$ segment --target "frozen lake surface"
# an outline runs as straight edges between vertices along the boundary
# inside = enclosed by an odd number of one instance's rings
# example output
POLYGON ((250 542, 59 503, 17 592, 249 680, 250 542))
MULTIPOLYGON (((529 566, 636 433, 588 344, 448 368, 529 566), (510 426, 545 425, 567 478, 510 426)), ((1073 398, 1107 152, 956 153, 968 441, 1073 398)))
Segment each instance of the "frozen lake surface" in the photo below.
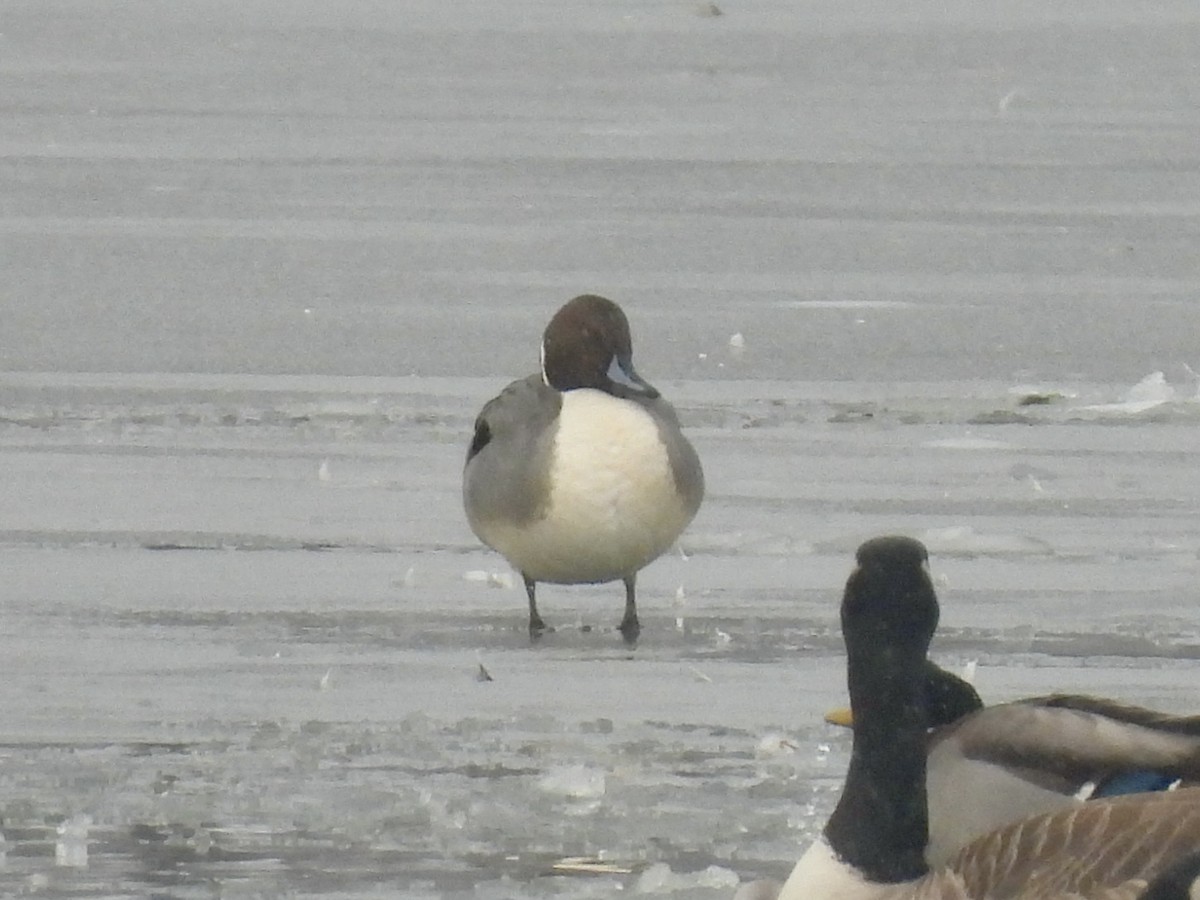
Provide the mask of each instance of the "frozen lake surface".
POLYGON ((497 557, 480 549, 463 522, 457 494, 463 441, 488 379, 213 376, 3 376, 6 502, 0 512, 5 589, 0 654, 5 660, 3 814, 9 853, 0 886, 84 896, 607 896, 619 889, 729 897, 735 877, 780 875, 830 809, 846 762, 847 736, 821 723, 821 713, 845 697, 836 604, 857 542, 875 533, 903 530, 929 543, 945 609, 936 655, 953 666, 978 658, 980 690, 995 699, 1052 689, 1095 691, 1178 710, 1193 709, 1200 654, 1195 585, 1200 564, 1200 487, 1193 460, 1200 405, 1192 395, 1137 412, 1085 384, 1045 405, 1019 406, 1022 395, 993 383, 913 384, 682 381, 668 385, 710 471, 710 497, 682 546, 642 575, 643 639, 631 652, 614 631, 621 605, 619 586, 543 589, 543 613, 559 630, 529 647, 522 591, 497 557), (57 827, 74 816, 89 817, 87 866, 55 866, 57 827), (630 874, 563 874, 552 867, 569 857, 598 858, 630 874))
POLYGON ((943 4, 729 2, 716 17, 694 2, 220 2, 17 2, 0 22, 0 675, 0 893, 80 897, 586 898, 624 894, 729 898, 738 879, 784 875, 836 799, 850 743, 820 715, 845 697, 837 602, 859 541, 896 530, 927 541, 944 609, 934 654, 950 666, 979 660, 979 690, 991 701, 1052 690, 1086 690, 1180 711, 1199 709, 1200 399, 1200 306, 1200 8, 1188 3, 1011 3, 991 18, 946 12, 943 4), (460 468, 476 410, 503 385, 535 367, 540 328, 561 302, 585 290, 611 295, 631 317, 640 371, 674 401, 706 467, 709 497, 679 548, 640 576, 641 643, 620 643, 621 587, 544 587, 541 612, 557 630, 530 647, 520 584, 468 531, 459 502, 460 468))

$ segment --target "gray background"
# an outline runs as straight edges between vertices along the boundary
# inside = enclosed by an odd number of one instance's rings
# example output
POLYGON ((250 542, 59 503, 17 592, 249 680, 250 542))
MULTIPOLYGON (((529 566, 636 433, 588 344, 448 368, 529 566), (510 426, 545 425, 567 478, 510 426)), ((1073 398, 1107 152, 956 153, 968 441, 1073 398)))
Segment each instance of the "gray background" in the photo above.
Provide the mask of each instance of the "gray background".
POLYGON ((0 826, 8 842, 0 892, 80 897, 611 897, 620 890, 728 899, 736 879, 784 875, 829 811, 844 771, 849 738, 819 720, 845 693, 836 602, 859 540, 897 530, 927 541, 945 608, 935 654, 951 667, 978 659, 980 691, 990 700, 1057 689, 1088 690, 1177 710, 1196 710, 1200 481, 1196 476, 1200 189, 1200 7, 1193 3, 1046 2, 977 4, 727 1, 716 18, 689 2, 83 2, 0 2, 0 826), (620 586, 543 589, 542 614, 559 630, 529 648, 520 587, 468 531, 459 502, 460 467, 475 411, 508 380, 534 369, 541 327, 561 302, 584 290, 608 294, 629 312, 640 371, 674 401, 707 469, 709 497, 681 546, 641 574, 642 643, 631 652, 616 637, 620 586), (630 874, 555 874, 554 863, 571 855, 602 856, 630 874), (80 849, 57 833, 64 821, 87 833, 86 866, 55 865, 80 849))

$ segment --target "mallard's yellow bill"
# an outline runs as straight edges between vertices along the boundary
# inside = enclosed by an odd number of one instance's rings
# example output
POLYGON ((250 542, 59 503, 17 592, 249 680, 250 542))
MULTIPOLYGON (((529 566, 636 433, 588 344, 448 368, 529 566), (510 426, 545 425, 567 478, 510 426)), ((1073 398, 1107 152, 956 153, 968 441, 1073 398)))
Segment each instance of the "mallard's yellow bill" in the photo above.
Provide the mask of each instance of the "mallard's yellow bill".
POLYGON ((841 707, 832 709, 825 713, 824 719, 827 723, 843 727, 853 728, 853 717, 850 707, 841 707))

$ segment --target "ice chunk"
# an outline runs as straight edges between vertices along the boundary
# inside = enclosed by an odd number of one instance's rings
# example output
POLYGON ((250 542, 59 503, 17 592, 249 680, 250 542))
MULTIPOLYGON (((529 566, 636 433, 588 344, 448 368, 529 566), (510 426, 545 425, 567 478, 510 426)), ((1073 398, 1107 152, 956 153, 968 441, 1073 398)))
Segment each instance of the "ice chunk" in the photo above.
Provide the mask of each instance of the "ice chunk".
POLYGON ((768 879, 759 879, 754 881, 741 884, 734 895, 734 900, 776 900, 782 887, 779 882, 768 879))
POLYGON ((796 753, 797 745, 786 736, 778 733, 768 733, 761 738, 755 748, 755 757, 764 758, 796 753))
POLYGON ((666 863, 655 863, 642 872, 634 886, 634 893, 655 894, 686 892, 691 893, 699 889, 724 891, 736 889, 739 884, 738 876, 729 869, 713 865, 699 872, 687 873, 674 873, 666 863))
POLYGON ((88 866, 88 833, 93 820, 87 814, 77 814, 59 824, 57 828, 57 838, 55 848, 55 859, 58 866, 82 868, 88 866))
POLYGON ((493 588, 512 589, 515 585, 515 581, 511 572, 502 572, 478 570, 469 570, 462 575, 465 581, 480 583, 493 588))
POLYGON ((567 765, 551 769, 540 778, 538 786, 543 792, 575 799, 594 799, 604 795, 606 788, 606 776, 604 772, 584 765, 567 765))
POLYGON ((1163 371, 1157 371, 1148 375, 1127 391, 1121 401, 1115 403, 1091 405, 1083 407, 1084 410, 1095 412, 1136 414, 1176 400, 1176 390, 1167 382, 1163 371))
POLYGON ((675 891, 674 882, 676 877, 668 865, 664 863, 655 863, 642 872, 635 885, 635 891, 639 893, 661 893, 675 891))
POLYGON ((1147 408, 1165 403, 1175 399, 1176 393, 1173 387, 1167 383, 1163 372, 1157 371, 1143 378, 1140 382, 1129 389, 1124 398, 1124 403, 1138 408, 1147 408))

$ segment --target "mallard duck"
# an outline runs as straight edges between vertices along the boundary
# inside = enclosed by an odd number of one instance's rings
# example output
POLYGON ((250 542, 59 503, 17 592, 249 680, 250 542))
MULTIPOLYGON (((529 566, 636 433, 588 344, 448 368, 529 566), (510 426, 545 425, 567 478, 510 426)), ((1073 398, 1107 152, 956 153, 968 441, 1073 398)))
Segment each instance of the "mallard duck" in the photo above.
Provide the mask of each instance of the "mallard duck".
MULTIPOLYGON (((1179 784, 1200 782, 1200 716, 1179 716, 1085 695, 1051 694, 985 707, 973 685, 927 659, 923 666, 923 698, 930 727, 926 779, 929 821, 928 863, 938 866, 969 841, 1017 819, 1066 807, 1091 799, 1172 788, 1179 784)), ((834 710, 825 717, 831 722, 853 726, 850 712, 834 710)))
POLYGON ((857 566, 847 582, 840 613, 847 654, 848 686, 855 723, 850 763, 842 793, 820 837, 798 861, 780 893, 780 900, 955 900, 1071 898, 1075 900, 1131 900, 1200 850, 1200 789, 1190 788, 1101 799, 1024 819, 988 833, 961 848, 943 864, 931 868, 925 856, 929 836, 926 797, 926 768, 929 744, 924 678, 928 647, 937 625, 939 607, 928 572, 926 547, 912 538, 888 536, 868 541, 857 550, 857 566))

